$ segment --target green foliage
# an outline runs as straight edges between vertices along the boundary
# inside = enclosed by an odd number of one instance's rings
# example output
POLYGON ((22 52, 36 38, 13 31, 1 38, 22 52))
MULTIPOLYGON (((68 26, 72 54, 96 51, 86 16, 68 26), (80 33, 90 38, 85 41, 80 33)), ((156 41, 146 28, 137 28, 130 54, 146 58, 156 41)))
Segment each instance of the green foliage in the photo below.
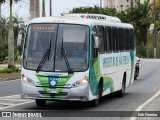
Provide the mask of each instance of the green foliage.
POLYGON ((74 8, 68 13, 91 13, 96 14, 100 13, 100 11, 99 7, 95 6, 93 7, 84 7, 74 8))
POLYGON ((130 20, 129 21, 129 17, 127 13, 125 12, 127 11, 121 11, 123 12, 118 12, 117 15, 118 19, 119 17, 121 21, 127 23, 131 23, 132 24, 130 20))
POLYGON ((19 72, 20 70, 19 66, 18 68, 17 66, 15 69, 15 72, 19 72))
POLYGON ((15 24, 13 29, 14 33, 15 45, 18 37, 18 34, 20 30, 24 29, 24 23, 23 19, 16 14, 15 15, 14 17, 13 15, 13 23, 15 24), (19 27, 19 25, 20 25, 20 26, 19 27))
POLYGON ((147 57, 146 46, 144 44, 140 44, 136 46, 136 52, 137 56, 139 56, 141 58, 146 58, 147 57))
POLYGON ((0 69, 0 73, 12 73, 14 71, 12 69, 8 68, 3 68, 5 69, 0 69))
MULTIPOLYGON (((18 34, 20 30, 26 31, 24 30, 26 29, 23 19, 20 17, 18 17, 17 13, 14 17, 13 15, 13 19, 14 27, 13 25, 14 39, 14 43, 16 46, 17 42, 18 34)), ((3 37, 2 43, 7 43, 8 40, 9 26, 8 27, 9 18, 2 17, 0 21, 0 23, 2 26, 2 39, 3 37)), ((23 37, 24 39, 24 34, 23 37)))
POLYGON ((102 14, 112 16, 116 16, 117 14, 117 10, 114 8, 100 8, 96 6, 92 7, 84 7, 74 8, 68 13, 85 13, 96 14, 100 14, 102 11, 102 14))
POLYGON ((112 16, 117 16, 117 10, 114 8, 103 8, 102 10, 102 14, 112 16))
POLYGON ((0 69, 0 73, 6 73, 19 72, 20 70, 17 66, 14 70, 10 68, 6 68, 0 69))
POLYGON ((22 56, 22 52, 23 46, 21 45, 19 46, 15 46, 15 50, 14 48, 15 52, 15 56, 14 56, 16 61, 19 61, 20 59, 21 54, 22 56))
MULTIPOLYGON (((156 23, 157 27, 160 27, 160 0, 155 0, 156 4, 155 3, 156 7, 155 9, 156 11, 156 23)), ((154 3, 152 3, 151 6, 151 11, 153 17, 154 15, 154 3)))
POLYGON ((8 32, 9 30, 7 26, 7 21, 8 23, 7 18, 3 17, 0 19, 0 23, 2 28, 2 39, 1 43, 5 44, 4 43, 6 44, 8 39, 7 40, 8 36, 8 32))
POLYGON ((131 9, 126 10, 126 15, 128 19, 128 23, 129 22, 134 25, 135 30, 136 34, 137 40, 138 43, 142 43, 142 44, 146 45, 147 41, 147 31, 149 27, 152 22, 153 18, 151 16, 151 12, 150 14, 151 7, 149 3, 145 1, 143 4, 139 3, 136 4, 138 5, 133 8, 129 8, 131 9))
MULTIPOLYGON (((138 43, 137 46, 137 50, 136 48, 137 52, 137 55, 144 58, 144 57, 153 58, 154 58, 154 43, 153 32, 149 32, 148 37, 148 44, 145 45, 143 44, 138 43), (148 52, 148 57, 147 55, 148 52)), ((159 42, 158 42, 157 45, 157 58, 160 58, 160 54, 159 49, 160 51, 160 42, 159 42)), ((158 38, 159 39, 157 40, 160 41, 160 33, 158 37, 158 38)))
MULTIPOLYGON (((8 54, 8 45, 7 44, 4 44, 0 45, 0 63, 1 63, 7 58, 8 54)), ((15 56, 15 61, 19 61, 20 59, 21 54, 22 56, 22 47, 23 49, 22 45, 18 46, 15 46, 14 53, 15 51, 15 55, 14 58, 15 56)))
POLYGON ((8 46, 5 44, 1 44, 0 47, 0 63, 5 60, 5 59, 8 55, 8 46))

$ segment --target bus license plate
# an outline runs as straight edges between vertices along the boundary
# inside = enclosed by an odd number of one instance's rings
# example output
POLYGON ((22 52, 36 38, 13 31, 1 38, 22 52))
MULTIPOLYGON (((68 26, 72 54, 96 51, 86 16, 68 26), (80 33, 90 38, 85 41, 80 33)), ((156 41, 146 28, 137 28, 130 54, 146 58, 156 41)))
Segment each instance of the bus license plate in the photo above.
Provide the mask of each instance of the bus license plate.
POLYGON ((46 92, 51 93, 58 93, 56 89, 50 89, 46 92))

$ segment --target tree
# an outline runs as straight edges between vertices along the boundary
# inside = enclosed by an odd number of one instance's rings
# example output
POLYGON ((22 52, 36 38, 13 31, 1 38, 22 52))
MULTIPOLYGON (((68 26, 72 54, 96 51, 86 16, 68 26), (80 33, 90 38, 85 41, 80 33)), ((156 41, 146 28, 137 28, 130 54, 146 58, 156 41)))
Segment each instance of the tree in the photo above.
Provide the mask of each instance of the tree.
POLYGON ((7 18, 3 17, 2 17, 0 22, 2 30, 2 40, 3 38, 2 44, 6 44, 7 43, 8 29, 8 25, 7 21, 8 23, 7 18))
POLYGON ((103 8, 102 14, 112 16, 117 16, 117 14, 118 14, 116 9, 114 8, 103 8))
POLYGON ((160 1, 158 0, 156 0, 156 7, 159 8, 160 8, 160 1))
POLYGON ((159 28, 160 30, 160 0, 156 0, 156 14, 157 18, 156 16, 157 22, 156 20, 157 24, 157 27, 160 32, 159 28))
POLYGON ((40 5, 39 0, 36 0, 36 17, 40 17, 40 5))
MULTIPOLYGON (((96 6, 92 7, 84 7, 74 8, 68 13, 85 13, 96 14, 100 14, 100 8, 96 6)), ((102 14, 112 16, 116 16, 117 14, 117 12, 115 8, 101 8, 102 14)))
MULTIPOLYGON (((155 7, 156 14, 156 27, 159 28, 160 26, 160 1, 159 0, 155 0, 156 3, 155 4, 156 9, 155 7)), ((151 11, 153 17, 154 15, 154 0, 151 4, 151 11)))
POLYGON ((46 16, 45 9, 45 0, 42 0, 42 17, 45 17, 46 16))
POLYGON ((0 44, 0 63, 1 63, 5 60, 7 56, 7 52, 8 48, 7 49, 7 44, 0 44))
POLYGON ((30 9, 31 19, 35 18, 40 16, 39 9, 39 0, 30 0, 30 9))
POLYGON ((117 13, 117 17, 120 18, 121 21, 127 23, 131 23, 131 21, 129 21, 128 17, 127 13, 128 14, 126 11, 122 11, 117 13))
MULTIPOLYGON (((84 7, 74 8, 68 13, 85 13, 98 14, 100 13, 100 11, 99 7, 95 6, 93 7, 84 7)), ((102 7, 102 9, 103 9, 103 8, 102 7)))
MULTIPOLYGON (((14 29, 14 39, 17 40, 19 31, 24 28, 21 28, 24 26, 24 22, 22 18, 21 17, 19 18, 20 17, 16 14, 17 15, 13 16, 13 20, 14 26, 13 31, 14 29)), ((15 42, 16 44, 16 41, 15 42)))
MULTIPOLYGON (((4 42, 2 40, 2 24, 0 24, 0 43, 4 42)), ((0 0, 0 21, 2 17, 1 10, 1 4, 5 2, 5 0, 0 0)))
POLYGON ((137 6, 134 7, 126 10, 126 17, 128 18, 128 22, 129 22, 134 25, 135 30, 136 34, 137 40, 139 43, 143 43, 145 45, 147 42, 147 32, 149 27, 152 22, 151 11, 150 13, 151 7, 148 1, 144 1, 144 3, 142 4, 139 2, 137 2, 137 6))
MULTIPOLYGON (((15 69, 14 58, 14 38, 13 25, 12 16, 13 18, 12 11, 12 6, 13 0, 11 0, 10 1, 10 9, 9 24, 9 28, 8 43, 8 68, 10 68, 15 69)), ((15 2, 21 1, 19 0, 14 0, 15 2)))

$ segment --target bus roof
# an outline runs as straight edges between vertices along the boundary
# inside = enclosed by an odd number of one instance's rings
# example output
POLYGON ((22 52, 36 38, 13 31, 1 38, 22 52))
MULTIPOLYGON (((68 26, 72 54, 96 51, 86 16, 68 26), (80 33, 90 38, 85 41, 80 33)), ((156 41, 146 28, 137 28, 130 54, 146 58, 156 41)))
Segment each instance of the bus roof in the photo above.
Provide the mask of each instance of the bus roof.
POLYGON ((88 26, 92 24, 93 25, 102 25, 118 27, 131 28, 132 28, 134 27, 130 24, 126 23, 122 23, 120 19, 116 17, 109 16, 97 14, 67 14, 64 16, 57 16, 43 17, 35 18, 30 21, 30 23, 62 23, 75 24, 88 25, 88 26))

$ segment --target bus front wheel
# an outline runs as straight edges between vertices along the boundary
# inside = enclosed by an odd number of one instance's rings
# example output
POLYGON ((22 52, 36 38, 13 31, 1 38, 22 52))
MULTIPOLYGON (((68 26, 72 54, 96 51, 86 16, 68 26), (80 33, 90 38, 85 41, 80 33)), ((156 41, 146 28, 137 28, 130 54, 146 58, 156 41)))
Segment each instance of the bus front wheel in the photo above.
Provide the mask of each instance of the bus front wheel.
POLYGON ((35 101, 37 106, 45 106, 46 102, 46 100, 36 99, 35 101))
POLYGON ((97 98, 91 101, 90 102, 90 106, 94 107, 98 106, 99 102, 100 94, 100 84, 97 89, 97 98))

